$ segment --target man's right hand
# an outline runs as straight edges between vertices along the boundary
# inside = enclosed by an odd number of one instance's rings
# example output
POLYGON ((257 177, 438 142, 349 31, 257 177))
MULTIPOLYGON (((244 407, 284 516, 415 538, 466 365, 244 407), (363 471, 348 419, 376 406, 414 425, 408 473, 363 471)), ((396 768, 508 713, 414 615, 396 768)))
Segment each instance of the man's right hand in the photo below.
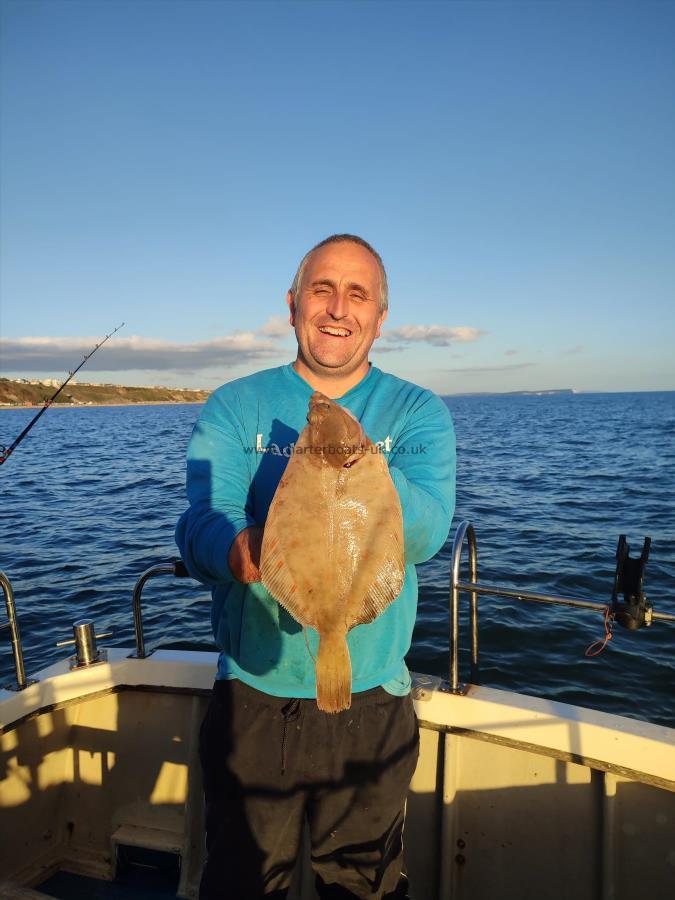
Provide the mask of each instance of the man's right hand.
POLYGON ((228 560, 231 571, 236 579, 245 584, 261 581, 260 561, 263 533, 262 527, 252 526, 241 531, 234 540, 230 548, 228 560))

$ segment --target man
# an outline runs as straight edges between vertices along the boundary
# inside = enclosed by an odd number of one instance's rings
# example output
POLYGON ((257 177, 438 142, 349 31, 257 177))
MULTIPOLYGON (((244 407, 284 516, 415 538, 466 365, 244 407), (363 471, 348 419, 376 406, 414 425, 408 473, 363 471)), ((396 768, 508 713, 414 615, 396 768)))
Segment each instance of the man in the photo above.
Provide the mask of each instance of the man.
POLYGON ((402 836, 405 798, 417 759, 418 733, 404 657, 410 645, 417 604, 416 564, 433 556, 446 540, 454 506, 455 449, 453 427, 446 406, 432 393, 373 368, 367 358, 387 314, 387 279, 380 256, 361 237, 336 234, 317 245, 303 258, 286 299, 298 344, 296 362, 223 385, 210 397, 193 432, 188 452, 187 493, 191 506, 177 524, 177 542, 191 575, 213 587, 212 624, 220 653, 217 680, 200 739, 206 801, 207 856, 200 898, 285 898, 296 862, 304 817, 308 822, 320 898, 406 898, 407 882, 402 870, 402 836), (351 411, 387 456, 403 512, 406 576, 400 596, 371 624, 357 626, 348 635, 353 681, 352 709, 333 715, 317 710, 314 669, 318 635, 299 626, 260 584, 260 550, 267 510, 306 417, 310 395, 318 389, 351 411))

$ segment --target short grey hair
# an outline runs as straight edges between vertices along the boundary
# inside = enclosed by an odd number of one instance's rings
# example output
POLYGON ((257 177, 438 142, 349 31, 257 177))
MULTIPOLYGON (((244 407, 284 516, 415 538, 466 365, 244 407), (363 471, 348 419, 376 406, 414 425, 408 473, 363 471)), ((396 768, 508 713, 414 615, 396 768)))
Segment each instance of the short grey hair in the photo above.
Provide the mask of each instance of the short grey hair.
POLYGON ((314 252, 324 246, 334 243, 351 242, 363 247, 372 255, 377 262, 380 274, 380 313, 388 309, 388 283, 384 264, 379 254, 369 243, 359 236, 351 234, 334 234, 324 239, 309 250, 301 260, 290 288, 290 292, 293 298, 293 306, 295 307, 296 298, 300 290, 303 276, 309 259, 314 252))

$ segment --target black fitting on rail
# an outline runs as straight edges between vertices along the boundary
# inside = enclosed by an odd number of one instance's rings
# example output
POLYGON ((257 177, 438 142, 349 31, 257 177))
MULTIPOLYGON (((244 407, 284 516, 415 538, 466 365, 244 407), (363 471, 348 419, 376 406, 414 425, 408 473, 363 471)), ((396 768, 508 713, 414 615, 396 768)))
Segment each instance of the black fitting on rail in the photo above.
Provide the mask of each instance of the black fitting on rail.
POLYGON ((623 627, 632 630, 652 624, 652 607, 643 591, 644 570, 649 556, 651 537, 645 537, 640 557, 634 559, 630 559, 630 548, 626 541, 626 536, 622 534, 619 538, 616 554, 617 563, 610 609, 617 623, 623 627), (623 595, 623 601, 619 600, 619 595, 623 595))

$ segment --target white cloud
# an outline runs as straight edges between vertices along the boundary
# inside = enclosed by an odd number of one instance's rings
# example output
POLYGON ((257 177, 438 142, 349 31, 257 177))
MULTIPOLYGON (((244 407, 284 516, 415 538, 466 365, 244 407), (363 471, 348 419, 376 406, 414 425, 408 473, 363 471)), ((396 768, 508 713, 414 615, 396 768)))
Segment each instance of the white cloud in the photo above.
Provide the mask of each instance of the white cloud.
POLYGON ((411 324, 391 329, 387 329, 382 332, 382 339, 386 341, 407 343, 422 342, 437 346, 448 346, 454 343, 476 341, 487 332, 474 327, 464 326, 451 327, 434 324, 430 325, 411 324))
MULTIPOLYGON (((289 353, 282 339, 294 333, 283 316, 271 316, 259 330, 239 331, 201 342, 179 343, 137 336, 112 337, 87 362, 86 369, 93 372, 152 371, 194 373, 204 369, 230 367, 248 363, 272 361, 289 353)), ((47 373, 56 374, 73 370, 101 339, 97 337, 64 337, 29 336, 16 338, 0 338, 0 371, 15 373, 47 373)), ((477 328, 465 327, 452 328, 438 325, 405 325, 382 333, 382 341, 374 344, 373 351, 384 353, 404 350, 409 344, 423 342, 437 346, 447 346, 453 343, 475 341, 484 333, 477 328)))
POLYGON ((402 346, 398 345, 387 345, 378 341, 373 344, 370 353, 385 353, 400 352, 405 350, 406 348, 402 346))
MULTIPOLYGON (((87 363, 88 371, 159 370, 193 371, 210 367, 223 367, 250 361, 262 360, 276 356, 280 351, 274 339, 260 337, 253 331, 242 331, 201 342, 182 344, 136 336, 110 339, 87 363)), ((100 338, 50 337, 35 336, 0 340, 0 365, 3 371, 20 372, 47 372, 72 370, 81 360, 99 342, 100 338)))
POLYGON ((269 317, 258 333, 273 338, 284 338, 293 332, 288 319, 279 315, 269 317))
POLYGON ((482 366, 460 367, 444 370, 454 374, 473 374, 501 372, 527 368, 538 364, 527 361, 526 363, 519 363, 490 366, 482 366))

